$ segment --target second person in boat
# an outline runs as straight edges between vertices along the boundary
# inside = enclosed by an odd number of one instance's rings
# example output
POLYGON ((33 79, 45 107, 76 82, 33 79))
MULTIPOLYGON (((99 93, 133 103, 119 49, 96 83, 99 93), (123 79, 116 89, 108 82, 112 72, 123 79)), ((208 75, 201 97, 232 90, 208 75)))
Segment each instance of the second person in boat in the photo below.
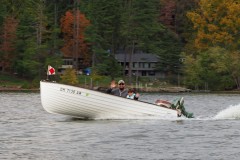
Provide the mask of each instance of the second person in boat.
POLYGON ((128 94, 126 98, 131 99, 138 100, 139 94, 140 93, 136 93, 134 89, 130 88, 128 91, 128 94))

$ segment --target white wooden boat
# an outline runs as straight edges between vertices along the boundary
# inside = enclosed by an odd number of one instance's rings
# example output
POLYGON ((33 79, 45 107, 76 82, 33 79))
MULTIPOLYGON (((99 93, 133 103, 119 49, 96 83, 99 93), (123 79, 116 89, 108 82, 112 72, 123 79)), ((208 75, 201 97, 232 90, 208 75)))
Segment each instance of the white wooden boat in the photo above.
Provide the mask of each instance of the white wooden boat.
MULTIPOLYGON (((96 91, 73 86, 67 85, 51 82, 45 81, 41 81, 40 83, 41 101, 43 108, 48 112, 56 114, 61 114, 70 116, 74 117, 90 119, 133 119, 154 117, 163 118, 176 118, 178 113, 177 109, 171 108, 162 107, 155 104, 148 103, 115 96, 109 94, 96 91)), ((184 116, 189 117, 191 116, 186 116, 187 114, 184 116)))

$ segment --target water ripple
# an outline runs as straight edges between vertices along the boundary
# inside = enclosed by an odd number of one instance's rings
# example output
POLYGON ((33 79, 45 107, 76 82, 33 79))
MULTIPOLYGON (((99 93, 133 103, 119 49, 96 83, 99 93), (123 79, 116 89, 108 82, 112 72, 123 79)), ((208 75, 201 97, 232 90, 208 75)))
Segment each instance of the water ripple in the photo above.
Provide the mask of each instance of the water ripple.
MULTIPOLYGON (((59 115, 50 114, 43 110, 40 101, 40 97, 39 93, 0 93, 0 123, 1 127, 0 138, 0 159, 33 159, 64 160, 68 159, 73 160, 83 159, 90 160, 130 160, 143 159, 141 160, 182 159, 238 159, 240 155, 239 150, 240 137, 239 132, 240 125, 239 120, 240 100, 239 95, 197 94, 180 94, 185 97, 185 102, 187 110, 194 113, 197 118, 191 119, 167 119, 163 120, 156 118, 151 119, 119 120, 82 120, 59 115)), ((152 102, 158 98, 170 100, 180 95, 172 94, 143 94, 141 100, 152 102)))

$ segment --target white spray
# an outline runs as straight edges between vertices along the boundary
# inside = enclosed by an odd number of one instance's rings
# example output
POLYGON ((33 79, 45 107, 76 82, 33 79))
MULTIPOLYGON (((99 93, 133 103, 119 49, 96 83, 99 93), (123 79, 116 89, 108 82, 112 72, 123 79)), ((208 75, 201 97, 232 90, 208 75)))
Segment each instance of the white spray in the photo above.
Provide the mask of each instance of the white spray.
POLYGON ((214 118, 215 119, 240 119, 240 104, 232 106, 230 106, 227 108, 219 112, 214 118))

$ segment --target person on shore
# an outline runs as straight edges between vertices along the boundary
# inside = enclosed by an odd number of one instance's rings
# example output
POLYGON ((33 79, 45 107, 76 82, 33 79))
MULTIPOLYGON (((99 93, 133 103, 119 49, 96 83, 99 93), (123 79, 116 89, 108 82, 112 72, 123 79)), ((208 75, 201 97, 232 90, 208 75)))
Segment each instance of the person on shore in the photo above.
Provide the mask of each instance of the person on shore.
POLYGON ((107 91, 107 93, 118 96, 126 98, 128 94, 128 89, 125 89, 125 82, 123 80, 119 80, 118 83, 118 87, 116 87, 116 85, 115 81, 112 81, 110 87, 107 91))
POLYGON ((138 100, 139 94, 134 91, 135 90, 130 88, 128 91, 128 94, 126 98, 131 99, 138 100))

